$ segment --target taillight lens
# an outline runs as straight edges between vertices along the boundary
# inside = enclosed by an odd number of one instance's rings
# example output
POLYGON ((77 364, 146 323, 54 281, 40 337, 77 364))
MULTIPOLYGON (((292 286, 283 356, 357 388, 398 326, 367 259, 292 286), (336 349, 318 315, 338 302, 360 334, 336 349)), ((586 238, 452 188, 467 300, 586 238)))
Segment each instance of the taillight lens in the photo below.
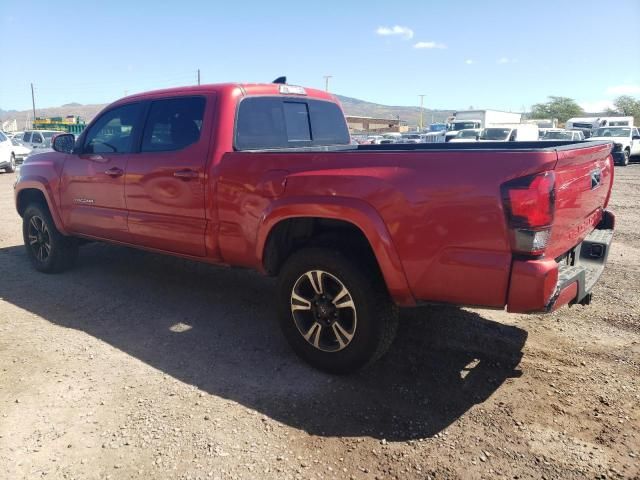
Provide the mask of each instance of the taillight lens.
POLYGON ((555 175, 551 170, 540 174, 519 178, 502 185, 501 190, 507 220, 511 233, 512 246, 515 252, 538 255, 543 253, 548 243, 555 210, 555 175))

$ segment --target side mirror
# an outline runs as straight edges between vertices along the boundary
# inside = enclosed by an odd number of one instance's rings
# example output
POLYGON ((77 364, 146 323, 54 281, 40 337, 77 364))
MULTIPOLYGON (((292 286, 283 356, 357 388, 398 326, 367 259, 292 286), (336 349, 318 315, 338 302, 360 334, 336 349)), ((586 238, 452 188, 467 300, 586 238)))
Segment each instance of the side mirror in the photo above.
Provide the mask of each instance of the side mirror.
POLYGON ((633 135, 632 138, 632 140, 640 140, 640 135, 633 135))
POLYGON ((70 134, 61 134, 57 135, 53 138, 52 147, 56 152, 65 153, 69 154, 73 151, 75 144, 75 139, 74 135, 70 134))

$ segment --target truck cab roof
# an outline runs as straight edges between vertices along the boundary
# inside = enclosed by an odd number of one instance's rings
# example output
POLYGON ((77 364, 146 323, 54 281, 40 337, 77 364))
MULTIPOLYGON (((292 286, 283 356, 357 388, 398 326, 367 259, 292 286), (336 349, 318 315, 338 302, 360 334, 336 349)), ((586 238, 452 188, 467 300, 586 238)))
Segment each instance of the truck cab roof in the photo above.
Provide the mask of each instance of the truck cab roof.
POLYGON ((309 88, 286 84, 264 83, 222 83, 218 84, 211 84, 192 86, 175 87, 171 88, 155 90, 132 95, 122 98, 111 104, 114 105, 129 102, 133 100, 140 100, 158 97, 165 97, 175 95, 181 95, 190 94, 195 95, 212 93, 227 94, 231 94, 235 93, 242 96, 289 95, 304 98, 311 98, 330 101, 339 103, 336 96, 323 90, 309 88))

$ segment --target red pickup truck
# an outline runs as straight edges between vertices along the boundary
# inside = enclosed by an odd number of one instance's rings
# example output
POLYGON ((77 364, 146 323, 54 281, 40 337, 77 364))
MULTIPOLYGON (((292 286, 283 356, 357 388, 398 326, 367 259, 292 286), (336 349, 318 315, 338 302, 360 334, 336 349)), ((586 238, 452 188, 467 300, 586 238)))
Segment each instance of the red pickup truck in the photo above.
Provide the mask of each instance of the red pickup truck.
POLYGON ((106 241, 216 264, 249 267, 280 278, 276 300, 283 330, 295 352, 314 366, 332 372, 349 372, 376 360, 388 349, 398 325, 398 308, 430 302, 487 307, 515 312, 548 312, 567 304, 590 302, 592 288, 604 267, 613 235, 614 215, 606 210, 613 182, 612 143, 603 142, 517 142, 509 143, 352 145, 342 110, 333 94, 281 83, 267 84, 226 84, 179 88, 129 96, 106 107, 75 141, 72 135, 56 136, 52 152, 32 156, 21 169, 15 188, 16 208, 22 218, 26 251, 37 271, 58 272, 72 266, 83 239, 106 241))

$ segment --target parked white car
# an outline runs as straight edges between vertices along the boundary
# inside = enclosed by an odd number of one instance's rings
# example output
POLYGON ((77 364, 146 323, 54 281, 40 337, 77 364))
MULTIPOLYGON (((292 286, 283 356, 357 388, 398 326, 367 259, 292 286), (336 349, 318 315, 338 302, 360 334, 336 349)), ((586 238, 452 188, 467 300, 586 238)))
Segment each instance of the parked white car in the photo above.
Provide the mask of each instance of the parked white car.
POLYGON ((551 129, 547 129, 541 137, 540 139, 547 141, 557 140, 580 141, 585 140, 584 132, 577 130, 551 129))
MULTIPOLYGON (((51 140, 54 136, 65 132, 50 130, 30 130, 25 132, 20 140, 20 142, 24 145, 32 149, 47 149, 51 150, 51 140)), ((40 152, 32 152, 36 154, 40 152)))
POLYGON ((592 130, 592 135, 588 140, 607 140, 615 142, 613 151, 614 159, 620 165, 627 166, 632 156, 640 155, 640 133, 637 127, 603 127, 592 130))
POLYGON ((16 169, 16 157, 13 149, 13 145, 10 139, 2 132, 0 132, 0 169, 4 169, 6 172, 13 173, 16 169))
POLYGON ((536 124, 519 124, 517 125, 509 125, 498 127, 485 128, 480 135, 479 141, 483 142, 490 141, 498 142, 517 141, 537 141, 539 138, 539 130, 536 124))
POLYGON ((14 137, 9 139, 13 146, 13 150, 15 157, 16 163, 19 164, 23 163, 25 159, 29 156, 32 151, 32 149, 24 145, 14 137))
POLYGON ((459 131, 456 136, 452 138, 449 142, 451 143, 474 142, 478 141, 478 139, 483 129, 465 129, 459 131))
POLYGON ((424 135, 422 135, 418 133, 406 133, 402 135, 401 140, 402 143, 412 143, 410 144, 424 143, 424 135))

